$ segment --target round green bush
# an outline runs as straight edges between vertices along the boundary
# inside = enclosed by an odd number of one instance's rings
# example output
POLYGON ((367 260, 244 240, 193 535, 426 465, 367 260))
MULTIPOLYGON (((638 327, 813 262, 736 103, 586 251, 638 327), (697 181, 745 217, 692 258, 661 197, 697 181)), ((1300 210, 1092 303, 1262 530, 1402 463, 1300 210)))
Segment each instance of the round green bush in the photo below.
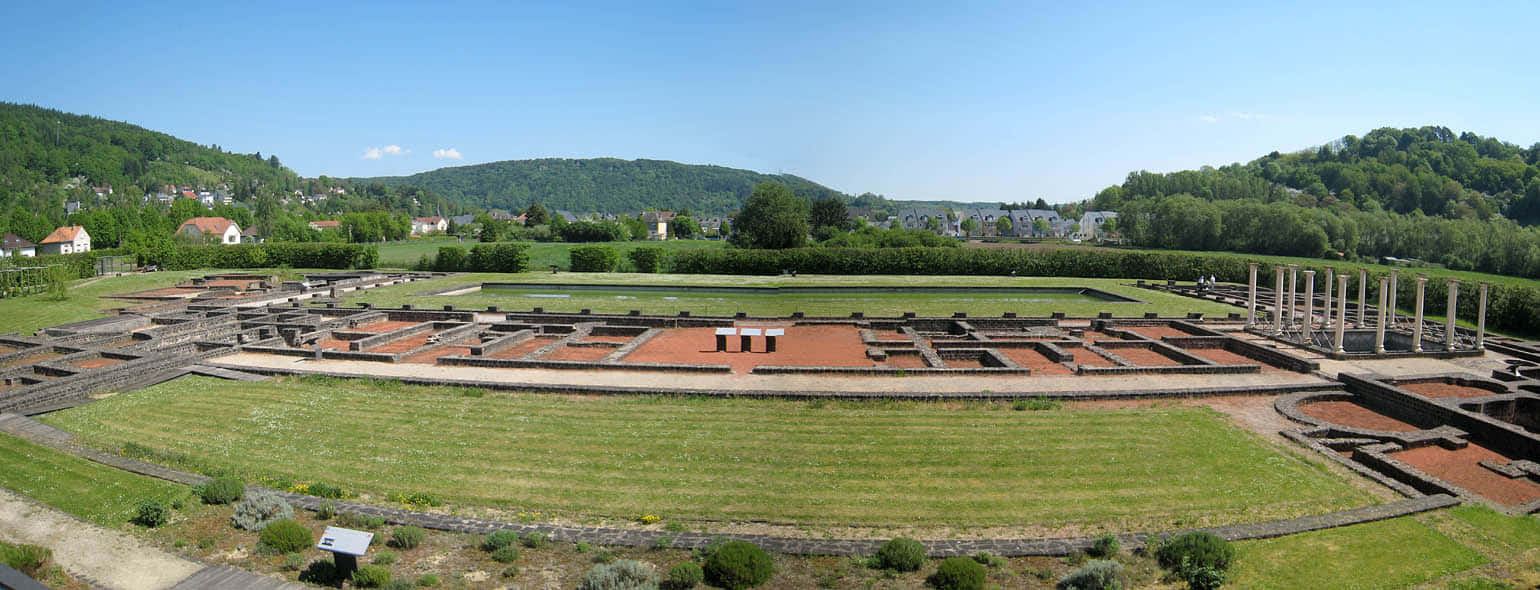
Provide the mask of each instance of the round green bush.
POLYGON ((714 551, 707 560, 703 568, 704 579, 710 585, 729 590, 755 587, 768 581, 774 573, 773 563, 770 557, 765 551, 753 544, 743 541, 730 541, 723 544, 714 551))
POLYGON ((157 500, 147 499, 141 501, 138 505, 132 522, 146 527, 153 528, 166 524, 169 520, 170 510, 165 504, 157 500))
POLYGON ((492 532, 485 538, 481 544, 481 550, 491 552, 496 550, 514 544, 518 541, 519 537, 517 532, 510 530, 500 530, 492 532))
POLYGON ((520 553, 518 548, 513 545, 506 545, 491 552, 491 558, 500 563, 510 563, 518 560, 520 553))
POLYGON ((664 586, 670 590, 687 590, 695 587, 704 581, 704 572, 701 566, 693 562, 684 562, 676 565, 668 570, 664 586))
POLYGON ((927 578, 927 582, 933 587, 939 590, 983 590, 987 572, 986 567, 973 559, 968 557, 951 557, 942 561, 936 572, 927 578))
POLYGON ((440 578, 435 574, 425 574, 418 578, 415 585, 422 587, 436 587, 440 585, 440 578))
POLYGON ((1232 545, 1212 533, 1202 532, 1194 532, 1181 535, 1161 544, 1155 552, 1156 559, 1163 568, 1174 571, 1185 579, 1184 571, 1205 568, 1221 571, 1228 570, 1234 559, 1236 551, 1232 545))
POLYGON ((196 492, 204 503, 217 505, 228 504, 240 500, 244 493, 245 489, 244 483, 238 478, 232 477, 218 477, 196 488, 196 492))
POLYGON ((1120 550, 1120 545, 1116 536, 1109 533, 1098 537, 1094 539, 1089 554, 1096 557, 1105 558, 1109 558, 1118 554, 1120 550))
POLYGON ((259 535, 260 543, 278 553, 294 553, 302 551, 308 548, 314 540, 311 532, 302 525, 292 519, 281 519, 271 523, 262 530, 259 535))
POLYGON ((353 586, 359 588, 378 588, 390 582, 391 578, 391 573, 389 569, 383 566, 375 565, 365 565, 360 567, 352 573, 351 580, 353 586))
POLYGON ((523 535, 520 540, 521 544, 526 548, 537 549, 543 548, 548 542, 548 536, 545 532, 535 531, 523 535))
POLYGON ((1094 560, 1086 563, 1081 567, 1059 580, 1055 587, 1058 590, 1121 590, 1124 571, 1122 565, 1114 561, 1102 560, 1094 560))
POLYGON ((920 569, 925 560, 925 547, 917 540, 900 537, 889 541, 880 547, 876 555, 876 563, 879 568, 903 572, 916 571, 920 569))
POLYGON ((387 545, 400 549, 411 549, 415 548, 421 544, 425 537, 425 533, 424 529, 414 526, 404 526, 395 528, 392 532, 392 536, 387 545))

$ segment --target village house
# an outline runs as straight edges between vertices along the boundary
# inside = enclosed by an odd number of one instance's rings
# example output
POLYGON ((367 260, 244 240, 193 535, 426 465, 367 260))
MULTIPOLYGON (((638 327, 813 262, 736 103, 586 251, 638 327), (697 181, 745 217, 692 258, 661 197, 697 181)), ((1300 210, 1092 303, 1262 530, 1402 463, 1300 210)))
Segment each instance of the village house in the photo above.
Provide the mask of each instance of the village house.
POLYGON ((432 217, 418 217, 413 219, 411 233, 420 235, 437 232, 443 232, 447 230, 448 226, 447 220, 442 217, 434 216, 432 217))
POLYGON ((71 254, 91 251, 91 238, 83 226, 64 226, 56 229, 39 244, 38 253, 43 255, 60 254, 71 254))
POLYGON ((643 222, 648 228, 648 240, 666 240, 669 234, 669 224, 677 215, 671 211, 650 211, 643 213, 641 217, 643 222))
POLYGON ((335 220, 320 220, 318 221, 312 221, 307 223, 308 227, 316 231, 321 231, 329 229, 339 229, 340 226, 340 222, 335 220))
POLYGON ((223 244, 236 244, 241 243, 242 235, 240 228, 231 220, 221 217, 195 217, 183 222, 176 232, 194 238, 205 238, 223 244))
POLYGON ((3 240, 0 240, 0 257, 13 257, 17 256, 30 257, 36 256, 36 245, 12 233, 7 232, 3 236, 3 240))
POLYGON ((962 218, 971 219, 977 227, 973 230, 973 234, 984 236, 997 236, 997 223, 1000 218, 1009 216, 1009 212, 1002 209, 969 208, 962 211, 962 218))
POLYGON ((265 238, 260 233, 256 226, 252 226, 241 231, 240 236, 240 242, 244 244, 259 244, 265 242, 265 238))
MULTIPOLYGON (((1080 223, 1080 229, 1075 236, 1084 239, 1108 239, 1112 236, 1103 230, 1103 225, 1109 220, 1117 218, 1118 214, 1114 211, 1087 211, 1082 216, 1080 223)), ((1110 232, 1114 234, 1119 232, 1110 232)))

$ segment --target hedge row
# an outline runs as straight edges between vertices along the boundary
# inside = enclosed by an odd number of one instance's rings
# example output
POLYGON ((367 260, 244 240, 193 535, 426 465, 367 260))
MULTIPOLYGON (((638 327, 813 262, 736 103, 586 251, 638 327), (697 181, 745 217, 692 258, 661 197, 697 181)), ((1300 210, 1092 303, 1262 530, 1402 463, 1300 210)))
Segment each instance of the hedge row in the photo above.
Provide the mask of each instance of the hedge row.
POLYGON ((11 261, 20 266, 43 266, 64 265, 69 267, 71 275, 77 278, 89 278, 95 276, 95 270, 96 260, 101 257, 131 254, 124 249, 102 249, 74 254, 52 255, 42 255, 28 259, 16 259, 11 261))
POLYGON ((519 243, 482 243, 471 248, 468 252, 460 246, 441 246, 436 256, 430 259, 425 255, 418 265, 418 270, 431 270, 443 272, 486 272, 515 273, 527 270, 529 263, 529 256, 526 245, 519 243))
MULTIPOLYGON (((807 248, 778 250, 714 249, 683 250, 673 254, 672 272, 691 274, 771 275, 789 271, 814 274, 851 275, 881 274, 904 275, 951 275, 1036 276, 1194 281, 1199 277, 1216 277, 1220 282, 1247 283, 1249 260, 1235 255, 1201 255, 1140 251, 1067 248, 1055 249, 922 248, 860 249, 807 248)), ((1489 292, 1487 323, 1489 329, 1521 335, 1540 335, 1540 315, 1531 311, 1540 307, 1540 290, 1533 286, 1492 283, 1489 292)), ((1444 314, 1447 290, 1441 274, 1433 270, 1426 292, 1425 310, 1428 315, 1444 314)), ((1317 272, 1316 291, 1323 290, 1327 267, 1351 273, 1349 289, 1350 305, 1356 304, 1358 267, 1350 264, 1331 265, 1324 261, 1300 267, 1317 272)), ((1464 282, 1458 302, 1460 318, 1471 321, 1477 318, 1479 299, 1476 284, 1464 282)), ((1415 296, 1415 273, 1409 268, 1397 283, 1398 308, 1410 309, 1415 296)), ((1259 286, 1270 289, 1273 283, 1272 266, 1264 263, 1259 269, 1259 286)), ((1389 271, 1369 270, 1369 299, 1377 299, 1378 279, 1389 271)), ((1300 276, 1299 289, 1305 287, 1300 276)))
POLYGON ((379 260, 376 246, 368 245, 333 243, 267 243, 263 244, 218 245, 180 245, 139 254, 140 264, 155 264, 166 270, 185 270, 203 268, 266 268, 284 266, 295 268, 332 269, 374 268, 379 260))

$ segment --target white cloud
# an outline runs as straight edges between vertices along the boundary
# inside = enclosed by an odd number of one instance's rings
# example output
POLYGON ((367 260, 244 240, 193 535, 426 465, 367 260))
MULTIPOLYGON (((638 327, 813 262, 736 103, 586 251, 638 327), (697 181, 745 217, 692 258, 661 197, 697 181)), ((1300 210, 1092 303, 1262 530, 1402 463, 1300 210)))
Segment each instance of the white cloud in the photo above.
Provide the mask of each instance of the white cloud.
POLYGON ((433 152, 433 157, 437 159, 445 159, 462 160, 463 158, 462 154, 455 148, 449 148, 445 149, 435 149, 433 152))
POLYGON ((1220 117, 1213 115, 1202 115, 1197 118, 1206 123, 1215 123, 1219 121, 1220 117))
POLYGON ((367 147, 361 159, 370 160, 379 160, 386 156, 403 156, 411 153, 410 150, 402 148, 401 146, 392 144, 384 147, 367 147))

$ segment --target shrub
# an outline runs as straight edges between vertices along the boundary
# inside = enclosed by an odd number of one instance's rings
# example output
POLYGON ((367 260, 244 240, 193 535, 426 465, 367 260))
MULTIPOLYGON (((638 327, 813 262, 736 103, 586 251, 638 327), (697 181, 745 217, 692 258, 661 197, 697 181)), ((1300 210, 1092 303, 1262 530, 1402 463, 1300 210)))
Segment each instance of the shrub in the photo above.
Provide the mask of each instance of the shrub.
POLYGON ((510 563, 518 560, 520 553, 519 548, 511 544, 499 548, 491 552, 491 558, 500 563, 510 563))
POLYGON ((323 501, 318 508, 316 512, 316 518, 320 520, 328 520, 336 517, 337 513, 336 504, 330 501, 323 501))
POLYGON ((425 533, 424 529, 414 526, 403 526, 393 529, 391 538, 387 544, 392 547, 409 550, 415 548, 421 544, 425 537, 425 533))
POLYGON ((485 243, 474 246, 471 250, 466 263, 468 271, 511 273, 523 272, 528 269, 529 257, 525 244, 506 243, 485 243))
POLYGON ((361 528, 371 530, 378 529, 384 525, 384 521, 383 517, 371 515, 366 515, 350 512, 344 512, 337 515, 337 522, 338 526, 353 528, 361 528))
POLYGON ((1123 586, 1123 566, 1117 562, 1105 560, 1092 560, 1059 580, 1055 587, 1058 590, 1120 590, 1123 586))
POLYGON ((1109 558, 1118 554, 1120 550, 1120 545, 1116 536, 1110 533, 1096 537, 1093 541, 1089 554, 1101 558, 1109 558))
POLYGON ((701 566, 693 562, 682 562, 669 569, 665 580, 662 586, 668 590, 690 590, 704 581, 704 572, 701 566))
POLYGON ((903 572, 916 571, 923 565, 925 558, 925 547, 919 542, 913 539, 900 537, 892 539, 880 547, 876 555, 875 562, 879 568, 903 572))
POLYGON ((416 585, 420 587, 437 587, 440 583, 440 578, 435 574, 424 574, 416 580, 416 585))
POLYGON ((365 565, 360 567, 352 573, 351 580, 353 586, 359 588, 375 588, 383 586, 391 580, 391 573, 388 568, 378 565, 365 565))
POLYGON ((521 570, 516 566, 509 566, 501 572, 501 577, 510 579, 517 577, 521 570))
POLYGON ((145 527, 154 528, 165 524, 169 521, 170 509, 163 502, 152 499, 144 499, 137 506, 135 516, 131 519, 134 523, 145 527))
POLYGON ((658 582, 653 567, 648 564, 633 560, 621 560, 613 563, 596 565, 588 571, 578 586, 578 590, 652 590, 658 588, 658 582))
POLYGON ((575 546, 575 550, 579 553, 585 553, 589 552, 593 550, 593 546, 591 544, 584 542, 577 542, 575 546))
POLYGON ((1189 590, 1216 590, 1224 585, 1226 577, 1226 572, 1212 567, 1204 566, 1181 567, 1178 574, 1188 585, 1189 590))
POLYGON ((517 532, 510 530, 498 530, 486 536, 480 546, 483 551, 491 552, 504 547, 512 545, 518 541, 519 537, 517 532))
POLYGON ((612 563, 617 560, 617 555, 612 551, 606 549, 595 554, 593 558, 593 562, 604 564, 612 563))
POLYGON ((627 241, 630 237, 630 233, 623 225, 613 222, 576 221, 562 226, 558 231, 564 241, 576 243, 581 242, 606 242, 627 241))
POLYGON ((1155 556, 1161 567, 1171 570, 1186 581, 1189 577, 1187 574, 1201 568, 1209 568, 1222 572, 1229 568, 1235 557, 1235 549, 1227 542, 1212 533, 1200 532, 1182 534, 1159 545, 1155 552, 1155 556))
POLYGON ((390 565, 396 562, 396 555, 390 551, 380 551, 372 558, 371 563, 379 565, 390 565))
POLYGON ((982 590, 987 574, 985 566, 968 557, 951 557, 942 561, 936 572, 927 578, 927 583, 938 590, 982 590))
POLYGON ((654 273, 658 272, 663 255, 663 249, 656 247, 640 247, 632 249, 628 252, 627 256, 637 272, 646 273, 654 273))
POLYGON ((244 493, 244 484, 239 478, 231 477, 217 477, 195 488, 197 494, 205 504, 211 504, 215 505, 232 503, 240 499, 244 493))
POLYGON ((743 541, 729 541, 717 548, 706 561, 703 571, 706 582, 710 585, 731 590, 754 587, 767 582, 773 574, 773 564, 769 555, 756 545, 743 541))
POLYGON ((990 568, 999 568, 1006 567, 1009 562, 1004 558, 999 556, 995 556, 987 552, 981 552, 974 555, 973 559, 977 562, 990 568))
POLYGON ((573 248, 569 251, 570 261, 570 269, 574 272, 612 272, 618 263, 618 255, 613 247, 606 246, 582 246, 573 248))
POLYGON ((525 547, 533 549, 539 549, 545 547, 548 543, 548 536, 545 532, 535 531, 523 535, 520 540, 521 544, 525 547))
POLYGON ((440 272, 458 272, 466 269, 467 264, 468 254, 464 248, 457 246, 443 246, 438 249, 438 253, 434 260, 433 270, 440 272))
POLYGON ((297 571, 301 569, 305 563, 303 554, 297 553, 289 553, 284 556, 284 561, 280 568, 283 571, 297 571))
POLYGON ((237 528, 245 530, 261 530, 270 523, 282 519, 291 519, 293 515, 293 508, 279 496, 271 492, 263 491, 258 491, 247 495, 243 500, 235 504, 235 511, 232 517, 232 524, 237 528))
POLYGON ((431 494, 423 492, 391 492, 386 496, 389 501, 396 502, 412 507, 417 508, 429 506, 439 506, 443 504, 442 500, 431 494))
POLYGON ((337 486, 317 482, 308 485, 308 494, 317 497, 333 499, 340 499, 344 497, 344 490, 337 486))
POLYGON ((312 533, 302 525, 291 519, 286 519, 275 520, 262 529, 259 538, 261 545, 280 553, 293 553, 307 549, 314 540, 312 533))
POLYGON ((51 557, 51 550, 42 546, 26 544, 12 545, 0 542, 0 563, 15 569, 31 577, 36 577, 42 570, 44 564, 48 562, 51 557))

